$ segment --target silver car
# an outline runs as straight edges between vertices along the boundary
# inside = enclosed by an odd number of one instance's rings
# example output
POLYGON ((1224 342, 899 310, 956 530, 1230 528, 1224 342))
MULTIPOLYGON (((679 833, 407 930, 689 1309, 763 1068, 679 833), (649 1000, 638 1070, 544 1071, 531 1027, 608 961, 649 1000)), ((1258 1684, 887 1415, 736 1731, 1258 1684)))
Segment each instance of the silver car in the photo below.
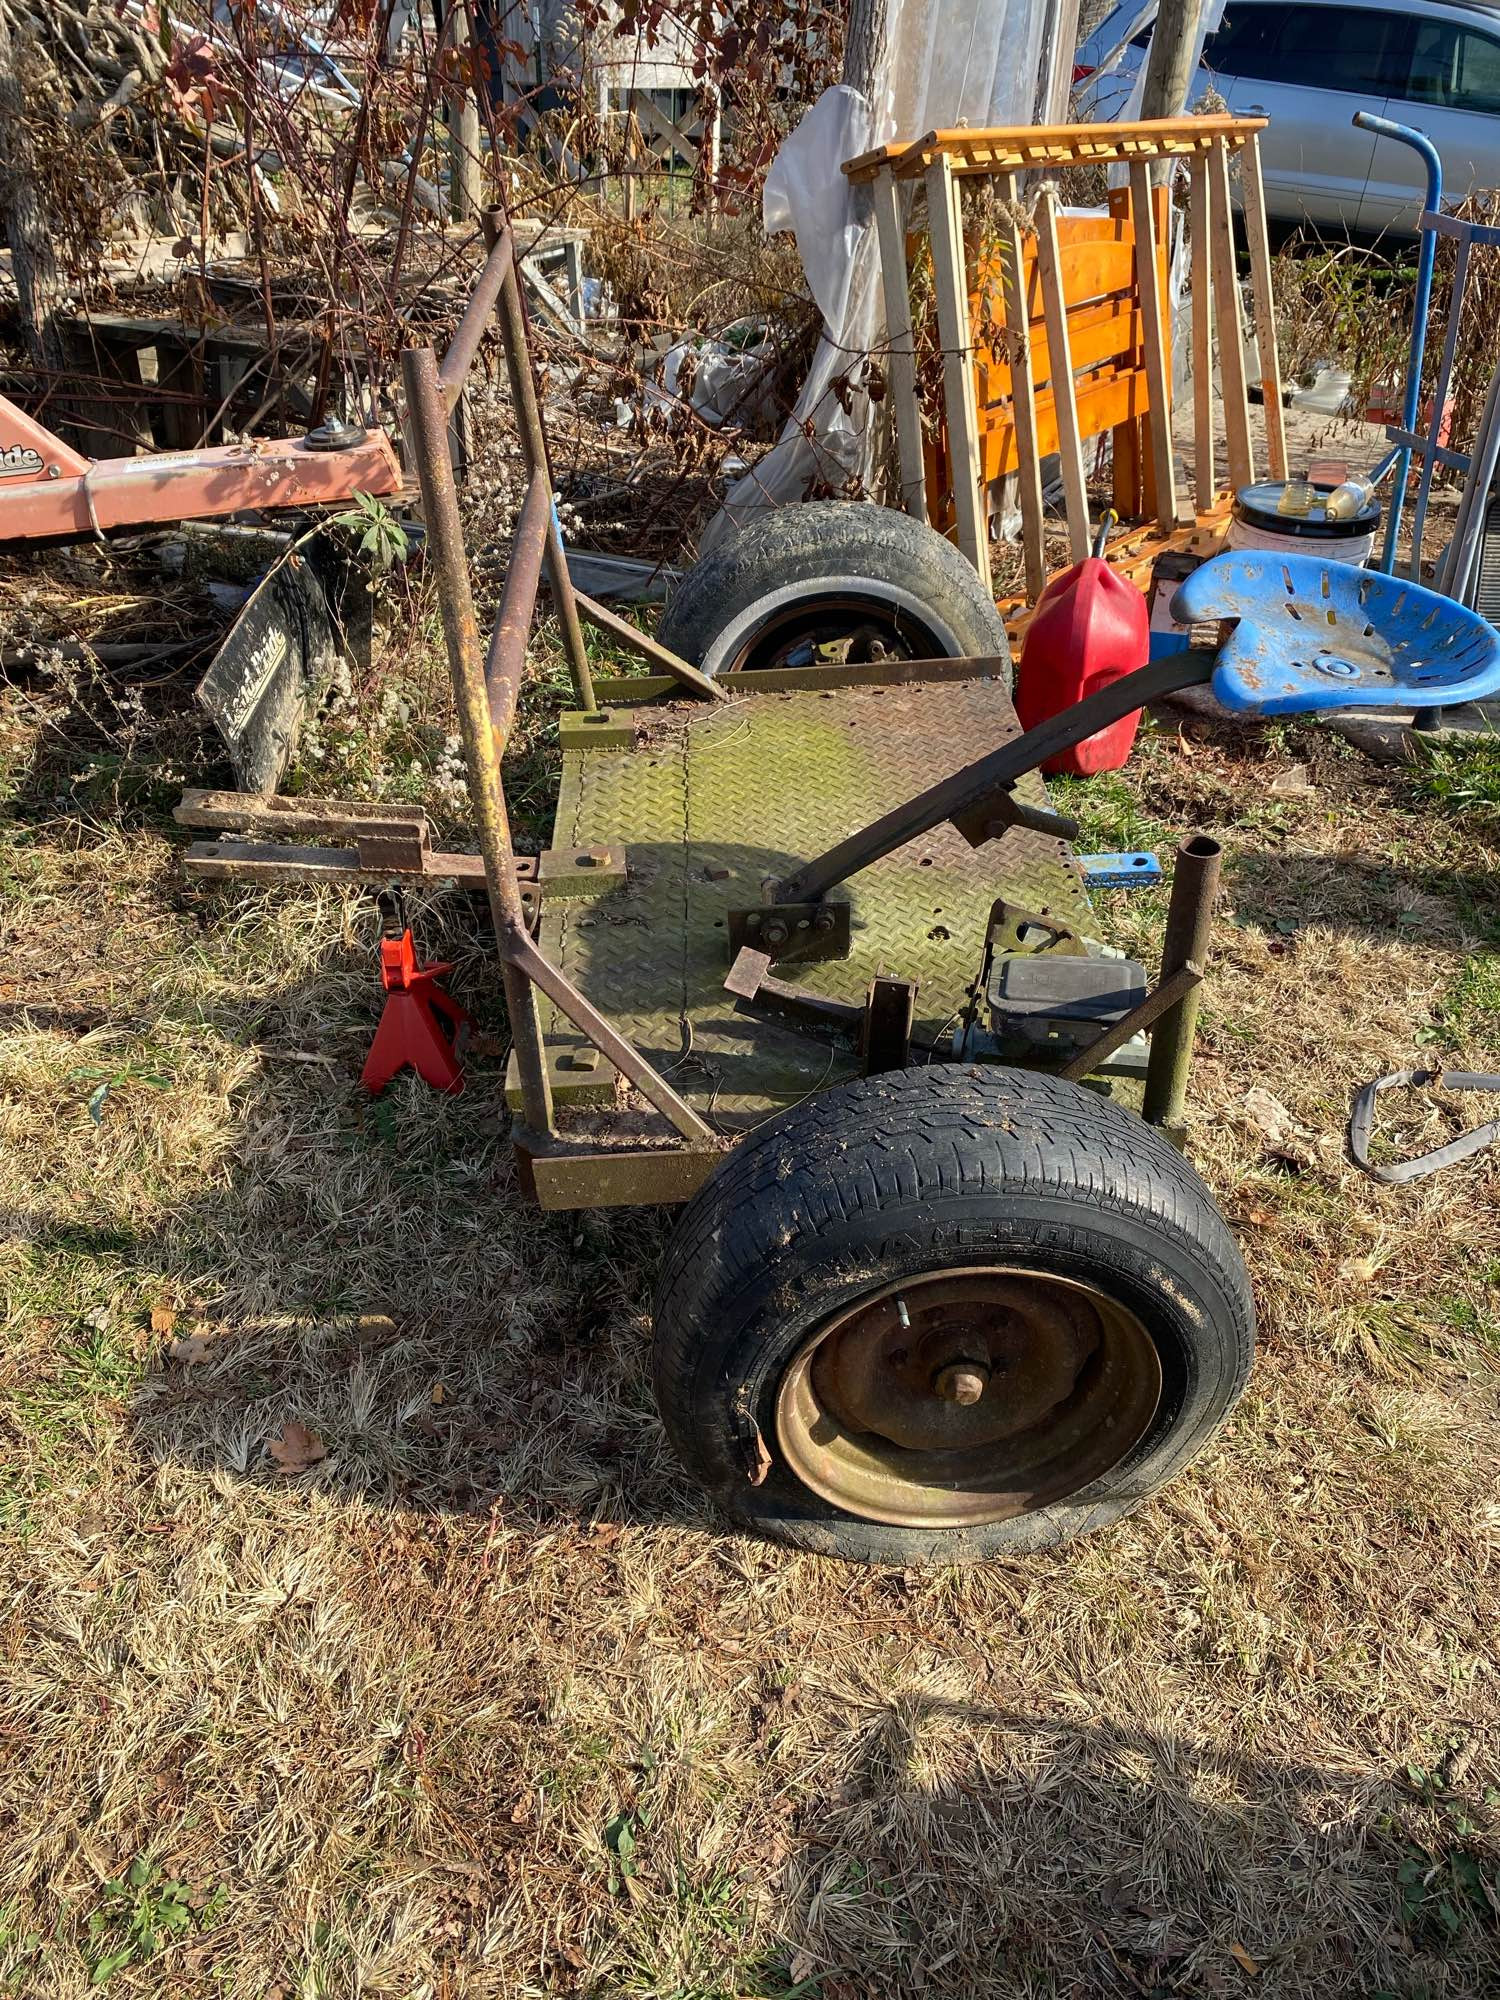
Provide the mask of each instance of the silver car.
MULTIPOLYGON (((1355 110, 1368 109, 1428 134, 1443 160, 1445 197, 1458 200, 1475 187, 1500 187, 1500 6, 1453 0, 1407 4, 1337 0, 1231 0, 1208 40, 1189 104, 1210 84, 1238 115, 1265 115, 1272 121, 1261 142, 1268 211, 1277 221, 1369 235, 1414 234, 1426 186, 1421 162, 1411 149, 1359 130, 1351 122, 1355 110)), ((1079 48, 1075 78, 1079 118, 1112 120, 1123 116, 1150 41, 1150 28, 1134 32, 1144 9, 1136 0, 1114 8, 1079 48), (1097 73, 1124 41, 1119 65, 1097 73)))

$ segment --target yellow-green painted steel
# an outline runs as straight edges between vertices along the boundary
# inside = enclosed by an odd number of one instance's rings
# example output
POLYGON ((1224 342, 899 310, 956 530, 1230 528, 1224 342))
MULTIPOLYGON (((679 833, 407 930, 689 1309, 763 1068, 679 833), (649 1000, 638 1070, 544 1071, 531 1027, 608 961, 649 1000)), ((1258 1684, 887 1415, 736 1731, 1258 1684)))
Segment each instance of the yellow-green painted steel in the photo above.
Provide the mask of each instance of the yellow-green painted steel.
MULTIPOLYGON (((891 806, 1019 733, 1014 710, 999 681, 979 678, 885 687, 834 687, 744 694, 728 706, 657 702, 634 709, 635 745, 630 750, 565 751, 553 845, 625 847, 627 883, 595 901, 550 907, 544 913, 541 946, 683 1095, 725 1132, 738 1131, 820 1087, 857 1073, 857 1057, 837 1041, 736 1011, 722 984, 728 968, 726 912, 763 901, 763 886, 891 806)), ((991 907, 998 896, 1086 929, 1089 905, 1063 843, 1016 829, 977 850, 945 825, 859 873, 831 894, 851 902, 852 950, 847 960, 788 966, 781 975, 830 998, 860 1002, 877 971, 918 980, 915 1044, 943 1043, 978 971, 991 907)), ((543 1008, 548 1048, 576 1046, 575 1031, 543 1008)), ((1044 804, 1043 782, 1034 775, 1017 788, 1020 798, 1044 804)))

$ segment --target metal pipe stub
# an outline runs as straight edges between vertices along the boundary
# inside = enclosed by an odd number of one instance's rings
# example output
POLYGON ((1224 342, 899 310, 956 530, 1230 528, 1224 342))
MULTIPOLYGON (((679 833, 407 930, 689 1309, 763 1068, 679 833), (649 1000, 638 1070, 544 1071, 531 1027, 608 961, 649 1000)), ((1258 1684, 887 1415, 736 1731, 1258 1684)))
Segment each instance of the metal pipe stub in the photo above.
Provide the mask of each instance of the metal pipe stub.
MULTIPOLYGON (((1221 845, 1207 835, 1196 834, 1185 839, 1177 849, 1162 957, 1161 980, 1163 985, 1186 968, 1205 968, 1222 865, 1221 845)), ((1202 990, 1201 978, 1194 978, 1172 1007, 1157 1022, 1151 1036, 1142 1112, 1147 1122, 1170 1129, 1181 1124, 1202 990)))

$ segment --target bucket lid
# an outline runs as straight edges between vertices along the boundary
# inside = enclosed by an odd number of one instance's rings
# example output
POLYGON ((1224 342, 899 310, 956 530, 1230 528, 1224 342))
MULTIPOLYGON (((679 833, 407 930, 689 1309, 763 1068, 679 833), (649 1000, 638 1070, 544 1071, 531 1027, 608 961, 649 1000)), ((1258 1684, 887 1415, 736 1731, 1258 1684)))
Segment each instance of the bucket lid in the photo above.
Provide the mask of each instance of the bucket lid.
POLYGON ((1320 541, 1352 538, 1368 535, 1378 526, 1382 511, 1380 502, 1373 501, 1359 513, 1347 520, 1329 519, 1324 501, 1335 489, 1332 485, 1315 487, 1318 496, 1307 515, 1299 517, 1278 513, 1278 506, 1288 484, 1305 482, 1260 482, 1238 489, 1233 508, 1234 517, 1258 529, 1295 538, 1303 537, 1320 541))

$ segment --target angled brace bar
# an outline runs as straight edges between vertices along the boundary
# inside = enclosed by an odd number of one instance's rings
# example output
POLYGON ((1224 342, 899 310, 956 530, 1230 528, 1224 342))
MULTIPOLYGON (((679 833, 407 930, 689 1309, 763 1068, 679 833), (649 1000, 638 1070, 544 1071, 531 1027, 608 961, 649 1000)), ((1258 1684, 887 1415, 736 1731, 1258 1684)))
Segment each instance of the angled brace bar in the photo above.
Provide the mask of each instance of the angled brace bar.
POLYGON ((777 885, 775 903, 813 901, 855 873, 947 820, 962 820, 1055 755, 1152 702, 1190 686, 1206 684, 1213 677, 1214 657, 1184 652, 1168 655, 1122 678, 903 803, 811 861, 777 885))
POLYGON ((682 1137, 693 1142, 712 1142, 715 1134, 642 1055, 598 1012, 562 971, 542 954, 525 931, 512 929, 499 940, 503 957, 546 995, 579 1031, 624 1075, 673 1126, 682 1137))

